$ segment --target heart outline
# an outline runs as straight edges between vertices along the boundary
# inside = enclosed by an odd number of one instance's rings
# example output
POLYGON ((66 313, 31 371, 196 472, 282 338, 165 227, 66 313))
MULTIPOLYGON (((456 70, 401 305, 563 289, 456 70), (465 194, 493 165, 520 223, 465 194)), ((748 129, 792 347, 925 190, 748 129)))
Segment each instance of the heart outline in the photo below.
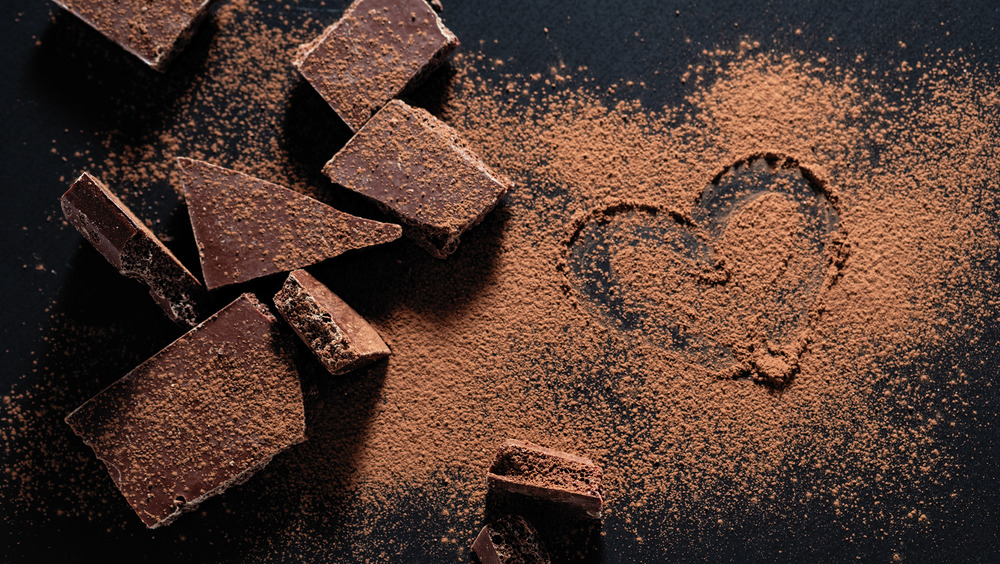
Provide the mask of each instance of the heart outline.
MULTIPOLYGON (((811 167, 791 156, 778 152, 761 152, 748 155, 722 168, 696 197, 689 214, 659 204, 636 200, 608 199, 586 212, 574 214, 562 243, 563 252, 556 267, 563 275, 563 291, 609 325, 625 324, 618 329, 629 333, 628 323, 635 321, 605 313, 599 301, 584 288, 575 287, 573 278, 574 246, 584 238, 584 231, 591 226, 607 225, 622 213, 642 213, 668 222, 657 227, 661 230, 680 232, 672 234, 687 241, 672 245, 671 252, 700 265, 693 278, 706 286, 727 285, 734 272, 715 252, 713 246, 724 234, 731 220, 755 201, 769 194, 777 194, 799 204, 798 210, 823 229, 823 236, 815 243, 823 260, 815 268, 822 268, 822 275, 807 294, 811 303, 801 310, 804 318, 793 317, 792 338, 786 342, 777 344, 754 328, 744 328, 746 335, 742 343, 734 343, 731 348, 699 349, 684 339, 683 326, 667 328, 672 344, 665 347, 731 357, 732 362, 721 369, 705 366, 719 378, 729 379, 749 377, 754 381, 780 391, 793 381, 799 370, 799 360, 812 341, 815 324, 826 308, 825 299, 830 289, 841 276, 850 253, 847 233, 842 224, 839 198, 824 179, 811 167), (765 182, 762 189, 725 191, 736 184, 732 179, 756 171, 773 175, 797 172, 808 190, 795 190, 796 183, 765 182), (816 202, 812 207, 804 203, 811 198, 816 202)), ((599 280, 594 280, 610 313, 621 305, 621 296, 616 298, 610 285, 600 288, 599 280)), ((611 253, 606 252, 600 270, 610 273, 611 253)), ((684 312, 697 322, 697 307, 693 313, 684 312)), ((665 237, 657 242, 664 245, 665 237)))

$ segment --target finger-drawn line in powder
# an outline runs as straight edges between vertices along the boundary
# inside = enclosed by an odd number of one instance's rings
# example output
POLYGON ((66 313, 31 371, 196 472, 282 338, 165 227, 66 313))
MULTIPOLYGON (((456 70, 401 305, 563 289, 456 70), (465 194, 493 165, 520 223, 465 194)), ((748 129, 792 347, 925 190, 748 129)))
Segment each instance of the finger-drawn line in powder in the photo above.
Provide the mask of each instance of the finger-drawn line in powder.
POLYGON ((824 309, 823 298, 843 270, 849 251, 835 193, 813 170, 791 157, 778 153, 761 153, 748 156, 728 166, 712 178, 687 213, 646 202, 611 200, 574 218, 564 242, 565 252, 559 267, 567 279, 563 288, 609 325, 703 365, 722 378, 747 377, 776 389, 788 386, 798 371, 800 358, 811 342, 815 322, 824 309))

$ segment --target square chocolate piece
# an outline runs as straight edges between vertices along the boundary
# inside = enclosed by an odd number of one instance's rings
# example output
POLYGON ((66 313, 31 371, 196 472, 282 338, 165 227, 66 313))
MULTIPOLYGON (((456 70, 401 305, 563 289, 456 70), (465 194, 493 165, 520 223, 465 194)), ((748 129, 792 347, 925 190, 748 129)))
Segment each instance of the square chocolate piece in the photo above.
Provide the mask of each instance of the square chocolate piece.
POLYGON ((188 42, 198 23, 207 13, 210 4, 215 0, 52 0, 58 5, 73 14, 117 44, 137 57, 156 70, 163 71, 169 61, 188 42))
POLYGON ((447 57, 458 44, 458 40, 442 23, 439 17, 424 0, 356 0, 336 23, 329 27, 316 39, 300 46, 292 63, 352 130, 356 131, 391 99, 419 83, 447 57))
POLYGON ((603 503, 602 481, 603 473, 590 459, 546 448, 527 442, 509 439, 501 447, 487 474, 487 489, 533 498, 558 505, 567 509, 583 511, 588 517, 600 519, 603 503))
POLYGON ((404 224, 404 234, 410 237, 436 257, 445 258, 457 248, 461 234, 481 221, 513 185, 509 179, 494 172, 467 148, 455 130, 424 110, 394 99, 374 117, 325 165, 323 172, 334 182, 372 199, 404 224))
POLYGON ((343 374, 390 355, 390 350, 375 330, 354 310, 325 286, 304 270, 292 271, 282 288, 273 299, 279 312, 299 336, 313 351, 329 372, 335 375, 343 374))
POLYGON ((518 515, 509 515, 489 524, 483 528, 472 545, 472 549, 481 564, 549 564, 551 560, 540 540, 537 530, 525 519, 518 515))
POLYGON ((170 319, 179 324, 194 327, 205 312, 209 298, 204 287, 163 244, 101 181, 87 173, 83 173, 59 200, 66 219, 122 274, 140 281, 149 287, 149 293, 170 319))
POLYGON ((142 521, 150 528, 165 526, 206 499, 244 481, 268 463, 274 455, 305 439, 304 405, 300 383, 291 352, 269 310, 250 294, 245 294, 171 344, 69 414, 65 420, 106 465, 113 480, 142 521))

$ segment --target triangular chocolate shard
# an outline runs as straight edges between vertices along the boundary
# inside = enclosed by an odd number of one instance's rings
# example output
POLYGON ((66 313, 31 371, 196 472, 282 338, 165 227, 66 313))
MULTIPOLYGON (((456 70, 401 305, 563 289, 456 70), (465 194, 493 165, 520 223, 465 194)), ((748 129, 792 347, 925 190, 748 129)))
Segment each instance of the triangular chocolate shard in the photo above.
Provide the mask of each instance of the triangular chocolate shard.
POLYGON ((199 250, 204 279, 208 288, 212 289, 306 266, 337 256, 347 251, 393 241, 401 236, 400 226, 357 217, 337 210, 314 199, 281 186, 228 169, 192 159, 179 158, 178 163, 183 175, 184 192, 195 237, 199 250))

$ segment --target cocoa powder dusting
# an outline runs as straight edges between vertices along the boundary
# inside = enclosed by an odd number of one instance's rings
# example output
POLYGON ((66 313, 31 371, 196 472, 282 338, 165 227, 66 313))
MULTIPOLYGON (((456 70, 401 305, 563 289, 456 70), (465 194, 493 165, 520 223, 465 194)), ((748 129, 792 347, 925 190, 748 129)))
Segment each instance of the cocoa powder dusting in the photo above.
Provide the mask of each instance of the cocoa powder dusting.
MULTIPOLYGON (((191 526, 214 531, 216 521, 239 519, 255 555, 341 559, 360 546, 376 560, 391 561, 402 543, 421 544, 430 556, 462 557, 484 523, 485 474, 499 445, 509 436, 588 457, 603 468, 604 529, 634 542, 680 551, 728 530, 767 535, 766 526, 794 521, 853 540, 892 542, 906 531, 927 531, 956 507, 970 504, 960 485, 967 461, 957 452, 980 417, 972 405, 991 384, 974 380, 1000 327, 998 269, 1000 110, 997 75, 963 53, 927 53, 918 64, 875 70, 860 52, 851 64, 745 40, 737 48, 702 52, 681 80, 689 94, 675 105, 650 107, 632 76, 609 88, 589 79, 588 69, 553 68, 551 76, 513 74, 482 52, 459 50, 446 74, 439 117, 463 135, 472 151, 516 186, 446 262, 403 244, 315 269, 313 273, 369 321, 393 351, 387 362, 335 379, 319 368, 306 369, 307 441, 283 454, 241 489, 253 500, 228 495, 205 503, 191 526), (405 512, 440 536, 415 538, 396 512, 405 512)), ((295 46, 316 36, 330 21, 265 21, 251 2, 220 6, 204 75, 177 98, 173 118, 140 142, 108 134, 107 157, 94 168, 112 184, 133 187, 123 199, 141 206, 144 190, 168 178, 180 190, 172 163, 177 154, 208 159, 314 195, 326 195, 318 170, 333 151, 306 160, 288 150, 285 107, 302 86, 289 62, 295 46)), ((46 421, 64 415, 71 405, 37 405, 29 388, 10 392, 0 408, 6 459, 2 488, 33 499, 47 486, 31 479, 42 463, 81 469, 57 489, 66 504, 29 506, 13 498, 9 518, 41 515, 91 520, 119 533, 132 525, 96 463, 46 421), (22 437, 39 429, 53 440, 38 450, 22 437)), ((92 361, 79 367, 79 381, 110 383, 130 368, 107 374, 92 361)), ((63 327, 86 344, 103 328, 63 327)))

